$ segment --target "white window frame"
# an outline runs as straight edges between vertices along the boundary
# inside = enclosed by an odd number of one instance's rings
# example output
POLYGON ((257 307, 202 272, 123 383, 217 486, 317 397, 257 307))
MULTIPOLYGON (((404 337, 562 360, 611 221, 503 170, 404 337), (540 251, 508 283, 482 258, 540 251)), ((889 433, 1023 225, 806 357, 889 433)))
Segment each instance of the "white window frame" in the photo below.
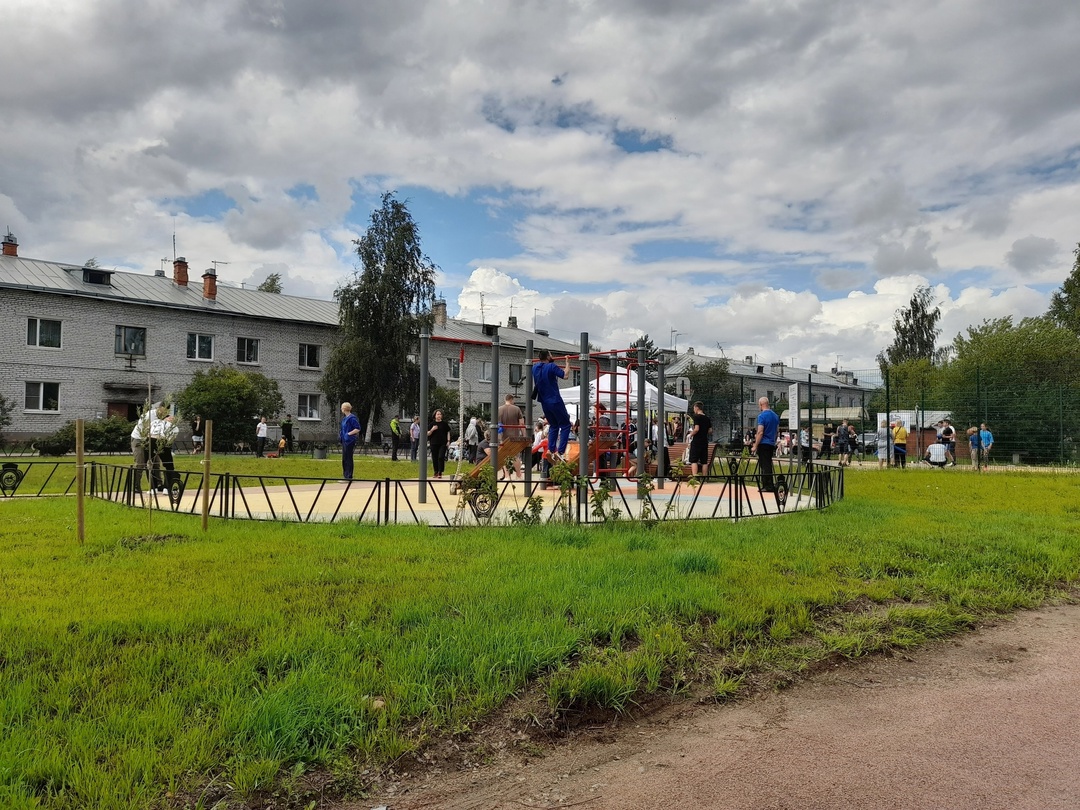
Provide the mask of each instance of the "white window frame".
POLYGON ((321 369, 321 344, 303 343, 299 343, 298 360, 299 368, 316 370, 321 369), (315 349, 316 361, 315 365, 308 364, 311 347, 315 349), (300 357, 299 351, 303 351, 303 358, 300 357), (307 352, 303 349, 307 347, 307 352))
POLYGON ((461 364, 459 358, 455 357, 447 357, 447 372, 446 379, 451 380, 460 380, 461 364))
MULTIPOLYGON (((241 337, 237 337, 236 363, 246 365, 260 365, 261 340, 258 338, 241 337), (246 349, 250 344, 254 344, 255 353, 255 360, 241 359, 241 345, 246 349)), ((242 355, 246 358, 248 352, 244 351, 242 355)))
POLYGON ((297 421, 311 421, 316 422, 321 420, 320 411, 320 394, 314 393, 298 393, 297 412, 297 421), (315 416, 302 415, 311 412, 310 404, 313 400, 315 403, 315 416))
POLYGON ((26 381, 24 387, 23 412, 28 413, 55 414, 60 412, 60 383, 48 381, 26 381), (44 387, 49 386, 56 385, 56 400, 57 406, 54 410, 43 407, 46 401, 44 387), (37 396, 38 408, 27 407, 27 394, 31 386, 37 386, 37 396))
POLYGON ((523 383, 525 378, 524 364, 518 363, 510 363, 508 369, 508 381, 511 386, 515 386, 523 383), (516 380, 515 377, 515 368, 516 370, 516 380))
POLYGON ((116 324, 114 331, 114 354, 119 355, 130 355, 133 357, 146 357, 148 337, 148 329, 144 327, 116 324), (143 339, 142 354, 125 350, 128 345, 127 334, 129 330, 135 332, 142 332, 143 339), (124 330, 123 335, 123 344, 118 351, 115 344, 116 330, 124 330))
POLYGON ((203 362, 213 362, 215 351, 215 335, 208 333, 195 333, 187 333, 187 341, 186 352, 188 361, 203 362), (209 339, 210 357, 205 357, 200 356, 200 343, 203 338, 209 339), (191 353, 191 338, 195 337, 195 357, 191 353))
POLYGON ((63 321, 56 319, 34 317, 32 316, 27 318, 27 345, 48 350, 59 350, 63 348, 63 321), (60 336, 59 346, 45 346, 40 343, 42 321, 58 324, 60 336), (31 324, 33 323, 34 335, 33 343, 30 339, 30 334, 31 324))
POLYGON ((480 374, 478 382, 485 383, 490 383, 492 379, 493 367, 492 361, 481 361, 480 374))

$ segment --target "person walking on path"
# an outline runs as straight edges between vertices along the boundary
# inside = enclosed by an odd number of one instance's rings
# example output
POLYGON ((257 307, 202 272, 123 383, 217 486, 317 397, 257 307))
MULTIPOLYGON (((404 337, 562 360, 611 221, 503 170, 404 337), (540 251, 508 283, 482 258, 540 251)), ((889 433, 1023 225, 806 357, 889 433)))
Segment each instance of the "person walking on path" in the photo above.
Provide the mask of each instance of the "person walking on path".
POLYGON ((758 455, 758 470, 761 478, 759 487, 762 492, 776 492, 773 470, 773 459, 775 454, 779 423, 779 416, 771 409, 768 397, 761 397, 758 401, 760 412, 757 418, 756 436, 750 453, 758 455))
POLYGON ((398 461, 398 452, 402 437, 401 426, 398 418, 396 415, 391 418, 390 424, 392 455, 392 461, 398 461))
POLYGON ((946 449, 946 454, 947 460, 951 466, 956 466, 956 431, 949 419, 944 419, 941 429, 941 437, 946 449))
POLYGON ((450 427, 448 422, 444 421, 442 410, 435 410, 433 417, 433 423, 427 433, 428 444, 433 466, 433 477, 437 479, 443 478, 450 435, 450 427))
POLYGON ((256 429, 256 449, 255 453, 256 457, 264 457, 264 452, 267 440, 267 421, 265 416, 261 417, 256 429))
POLYGON ((354 454, 361 428, 358 418, 353 413, 351 403, 346 402, 341 404, 341 412, 343 416, 340 426, 339 436, 342 447, 342 463, 343 479, 350 482, 353 478, 354 470, 354 454))
POLYGON ((691 475, 696 478, 703 474, 707 473, 709 464, 708 449, 709 433, 712 427, 711 421, 704 411, 703 402, 697 401, 692 406, 693 411, 692 415, 693 425, 690 432, 689 460, 691 467, 691 475))
POLYGON ((539 402, 549 425, 549 447, 556 462, 562 462, 569 440, 571 422, 558 385, 558 379, 566 377, 566 373, 569 369, 570 357, 566 356, 563 368, 554 363, 548 350, 541 350, 531 370, 534 382, 533 398, 539 402))
POLYGON ((415 463, 418 459, 418 454, 421 428, 420 425, 419 416, 414 416, 409 429, 410 434, 411 456, 411 461, 415 463))
POLYGON ((988 428, 984 421, 980 426, 979 434, 981 450, 981 463, 984 468, 988 467, 989 457, 994 441, 994 437, 992 433, 988 428))

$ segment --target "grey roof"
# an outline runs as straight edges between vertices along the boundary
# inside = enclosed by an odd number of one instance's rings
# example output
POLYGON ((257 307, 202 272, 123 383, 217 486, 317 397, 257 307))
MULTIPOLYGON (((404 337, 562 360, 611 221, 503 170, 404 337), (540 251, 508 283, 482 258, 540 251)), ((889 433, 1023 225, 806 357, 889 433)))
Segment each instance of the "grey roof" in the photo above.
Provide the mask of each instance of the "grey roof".
MULTIPOLYGON (((760 379, 764 381, 774 381, 780 384, 805 383, 809 379, 812 385, 845 388, 862 391, 870 387, 869 383, 855 380, 850 382, 842 376, 783 364, 758 363, 754 364, 728 359, 729 373, 735 376, 760 379), (758 368, 762 369, 759 374, 758 368)), ((710 356, 687 352, 678 356, 675 360, 665 366, 665 375, 669 378, 684 375, 692 362, 702 364, 727 358, 710 356)))
MULTIPOLYGON (((546 349, 557 355, 575 354, 579 351, 579 347, 571 343, 553 338, 546 335, 517 328, 498 326, 497 331, 502 346, 524 349, 527 340, 532 339, 535 350, 546 349)), ((486 345, 491 345, 493 326, 455 319, 448 318, 444 326, 435 326, 432 333, 432 339, 453 342, 479 343, 486 345)))
POLYGON ((336 302, 270 293, 218 284, 215 301, 203 299, 201 273, 193 271, 187 287, 177 285, 170 277, 95 268, 111 275, 111 285, 95 284, 83 282, 82 266, 0 255, 0 288, 21 289, 163 307, 187 309, 258 318, 336 326, 338 322, 338 307, 336 302))

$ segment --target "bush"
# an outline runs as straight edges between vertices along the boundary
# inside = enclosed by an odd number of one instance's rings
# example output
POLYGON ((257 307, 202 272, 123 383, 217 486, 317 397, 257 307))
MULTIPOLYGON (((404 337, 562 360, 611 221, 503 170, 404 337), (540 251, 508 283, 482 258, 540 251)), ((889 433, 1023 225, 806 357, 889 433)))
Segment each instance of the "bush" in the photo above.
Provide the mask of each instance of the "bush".
MULTIPOLYGON (((125 452, 130 446, 130 435, 134 424, 118 416, 105 419, 86 421, 84 427, 85 452, 100 453, 125 452)), ((35 441, 34 446, 42 456, 60 456, 76 450, 76 427, 74 422, 69 422, 54 433, 35 441)))

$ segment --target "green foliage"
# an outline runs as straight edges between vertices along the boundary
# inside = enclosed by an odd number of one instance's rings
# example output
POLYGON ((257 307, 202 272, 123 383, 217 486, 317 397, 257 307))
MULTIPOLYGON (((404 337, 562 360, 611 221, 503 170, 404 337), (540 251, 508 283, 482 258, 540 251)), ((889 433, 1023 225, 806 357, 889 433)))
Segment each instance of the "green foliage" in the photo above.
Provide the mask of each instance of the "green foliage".
MULTIPOLYGON (((84 424, 84 448, 87 453, 122 453, 130 450, 130 439, 133 423, 118 416, 114 416, 105 419, 97 420, 87 420, 84 424)), ((76 426, 74 421, 70 421, 48 437, 36 440, 35 445, 41 455, 63 455, 76 450, 76 426)))
POLYGON ((1064 282, 1061 288, 1052 294, 1050 306, 1047 314, 1056 324, 1071 331, 1075 334, 1080 335, 1080 243, 1074 251, 1075 261, 1071 272, 1064 282))
POLYGON ((381 207, 372 212, 371 223, 363 237, 354 241, 361 266, 352 279, 337 290, 342 336, 332 349, 320 386, 332 402, 350 401, 367 430, 381 417, 386 403, 403 404, 410 385, 406 372, 408 355, 414 352, 421 332, 432 328, 433 322, 430 307, 434 297, 434 281, 437 268, 422 251, 419 230, 405 204, 388 192, 383 194, 381 207))
POLYGON ((0 439, 2 439, 4 430, 10 426, 12 422, 12 413, 14 406, 12 402, 2 395, 0 395, 0 439))
POLYGON ((938 325, 941 315, 940 308, 934 304, 935 296, 930 287, 920 286, 913 295, 907 307, 899 309, 894 318, 894 342, 879 355, 878 360, 882 368, 904 362, 916 360, 939 361, 945 359, 935 346, 941 331, 938 325))
POLYGON ((712 441, 728 442, 730 432, 739 423, 740 387, 738 381, 729 372, 729 364, 726 358, 699 363, 693 360, 683 374, 689 379, 691 401, 698 400, 702 402, 704 411, 710 418, 713 424, 713 432, 712 441))
POLYGON ((256 422, 260 416, 274 417, 284 409, 284 403, 277 382, 260 373, 239 370, 230 366, 216 365, 205 371, 196 371, 190 383, 176 396, 176 402, 185 414, 202 416, 204 420, 213 420, 213 449, 230 450, 235 442, 251 443, 254 439, 256 422))
POLYGON ((257 290, 259 291, 277 294, 282 294, 281 273, 270 273, 264 281, 258 285, 257 290))

